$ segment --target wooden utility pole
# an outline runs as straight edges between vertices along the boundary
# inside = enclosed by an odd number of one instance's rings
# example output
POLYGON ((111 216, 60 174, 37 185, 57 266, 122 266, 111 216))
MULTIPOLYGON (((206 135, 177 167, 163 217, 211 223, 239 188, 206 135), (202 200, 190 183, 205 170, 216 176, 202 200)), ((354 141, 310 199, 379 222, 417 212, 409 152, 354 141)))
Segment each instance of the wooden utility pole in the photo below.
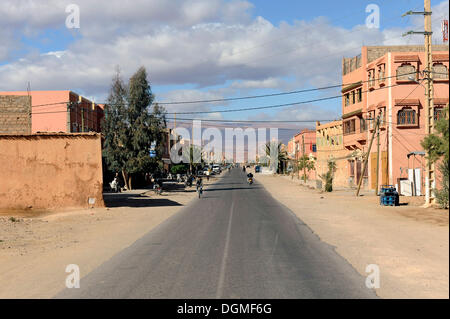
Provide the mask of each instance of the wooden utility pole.
MULTIPOLYGON (((426 82, 425 88, 426 92, 425 115, 425 135, 429 135, 433 133, 434 129, 434 104, 433 99, 434 95, 433 80, 432 44, 431 1, 429 0, 424 0, 424 12, 417 12, 409 11, 402 16, 415 14, 424 15, 424 32, 409 31, 403 35, 416 34, 423 34, 425 38, 425 68, 423 72, 424 78, 426 82)), ((435 202, 434 194, 432 190, 435 186, 435 166, 426 155, 425 176, 425 202, 424 206, 428 206, 435 202)))
POLYGON ((358 182, 358 186, 356 194, 356 196, 359 196, 360 190, 365 173, 367 169, 368 157, 369 159, 371 149, 375 135, 379 125, 380 115, 378 115, 374 132, 373 133, 371 139, 366 156, 365 157, 363 166, 363 170, 361 174, 360 178, 358 182))
POLYGON ((375 129, 377 132, 377 155, 376 174, 376 194, 378 197, 379 193, 379 168, 380 150, 380 125, 379 120, 380 122, 380 116, 378 116, 376 126, 375 124, 375 129), (378 126, 378 130, 377 128, 378 126))
MULTIPOLYGON (((426 135, 432 134, 434 130, 434 103, 433 98, 434 94, 433 81, 432 46, 432 34, 431 11, 431 7, 430 0, 425 0, 424 16, 425 34, 425 48, 426 58, 425 62, 426 68, 424 72, 426 79, 426 135)), ((425 205, 428 206, 434 202, 434 195, 432 190, 435 186, 435 165, 429 160, 427 155, 426 160, 426 174, 425 205)))
MULTIPOLYGON (((302 150, 303 154, 302 157, 303 157, 302 161, 306 160, 305 159, 305 145, 304 134, 302 134, 302 150)), ((306 184, 306 163, 303 163, 303 171, 304 175, 303 176, 304 181, 306 184)))

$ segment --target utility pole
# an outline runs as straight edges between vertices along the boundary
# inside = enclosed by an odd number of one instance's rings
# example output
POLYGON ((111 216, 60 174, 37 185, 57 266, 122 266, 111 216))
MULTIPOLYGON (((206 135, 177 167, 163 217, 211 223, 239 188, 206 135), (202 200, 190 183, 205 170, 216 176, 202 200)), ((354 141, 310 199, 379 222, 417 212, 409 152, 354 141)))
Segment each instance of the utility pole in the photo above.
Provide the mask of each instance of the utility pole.
POLYGON ((80 95, 79 98, 79 105, 81 109, 81 124, 82 130, 80 131, 84 132, 84 110, 82 101, 82 97, 80 95))
POLYGON ((375 129, 377 132, 377 155, 376 174, 376 194, 378 197, 379 193, 379 168, 380 150, 380 125, 379 120, 380 122, 380 116, 378 116, 377 121, 375 128, 375 129), (378 130, 377 128, 378 126, 378 130))
MULTIPOLYGON (((302 150, 303 156, 302 154, 303 159, 302 159, 304 162, 305 158, 305 145, 304 134, 302 134, 302 150)), ((303 176, 304 181, 306 184, 306 163, 303 163, 303 171, 304 175, 303 176)))
POLYGON ((356 194, 356 196, 359 196, 360 190, 365 173, 367 169, 367 166, 368 160, 373 142, 375 135, 376 132, 379 126, 380 116, 379 114, 376 121, 376 124, 375 129, 372 135, 371 139, 366 156, 365 157, 363 166, 363 170, 361 174, 360 178, 358 182, 358 186, 356 194))
MULTIPOLYGON (((419 32, 409 31, 403 35, 414 34, 423 34, 425 38, 425 68, 423 72, 426 83, 425 88, 426 92, 425 115, 425 134, 428 135, 432 134, 434 130, 434 103, 433 99, 434 95, 433 80, 432 45, 431 0, 424 0, 424 12, 417 12, 409 11, 402 16, 415 14, 424 15, 424 32, 419 32)), ((427 207, 434 203, 435 198, 432 190, 435 185, 435 165, 430 161, 428 156, 426 156, 425 177, 425 202, 424 206, 427 207)))
POLYGON ((71 133, 72 132, 71 121, 71 111, 73 106, 72 102, 68 102, 67 105, 67 122, 66 129, 67 133, 71 133))

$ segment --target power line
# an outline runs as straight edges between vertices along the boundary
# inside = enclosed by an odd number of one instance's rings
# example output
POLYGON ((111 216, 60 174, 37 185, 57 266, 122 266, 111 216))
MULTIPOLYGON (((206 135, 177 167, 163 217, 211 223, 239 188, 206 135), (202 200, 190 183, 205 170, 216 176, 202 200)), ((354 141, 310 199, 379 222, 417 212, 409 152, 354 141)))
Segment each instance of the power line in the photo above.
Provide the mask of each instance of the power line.
POLYGON ((321 119, 313 120, 228 120, 222 119, 224 120, 212 119, 205 119, 185 118, 166 118, 166 120, 187 121, 198 121, 206 122, 237 123, 312 123, 318 121, 329 122, 337 120, 335 119, 331 119, 319 120, 321 119))
MULTIPOLYGON (((224 102, 248 99, 252 99, 270 97, 286 95, 290 95, 294 94, 311 92, 321 90, 325 90, 335 88, 348 86, 357 84, 362 83, 367 83, 372 80, 363 80, 365 81, 360 81, 349 83, 344 83, 322 87, 309 89, 291 91, 287 92, 276 93, 260 95, 256 95, 240 97, 234 97, 218 99, 202 100, 181 101, 167 102, 156 102, 153 104, 166 105, 192 104, 203 103, 224 102)), ((397 76, 395 74, 394 76, 384 77, 379 79, 387 79, 392 78, 397 76)), ((416 72, 412 72, 404 75, 409 75, 416 74, 416 72)))
MULTIPOLYGON (((172 115, 179 114, 203 114, 224 113, 239 112, 246 111, 266 109, 278 108, 303 104, 311 103, 340 98, 344 97, 342 94, 338 95, 327 97, 315 99, 304 101, 300 101, 282 104, 264 106, 256 107, 251 107, 236 109, 221 110, 209 111, 202 111, 180 112, 167 112, 166 114, 172 115)), ((372 90, 362 91, 362 93, 371 92, 378 90, 389 88, 401 85, 402 84, 395 84, 390 86, 385 86, 378 88, 372 90)))

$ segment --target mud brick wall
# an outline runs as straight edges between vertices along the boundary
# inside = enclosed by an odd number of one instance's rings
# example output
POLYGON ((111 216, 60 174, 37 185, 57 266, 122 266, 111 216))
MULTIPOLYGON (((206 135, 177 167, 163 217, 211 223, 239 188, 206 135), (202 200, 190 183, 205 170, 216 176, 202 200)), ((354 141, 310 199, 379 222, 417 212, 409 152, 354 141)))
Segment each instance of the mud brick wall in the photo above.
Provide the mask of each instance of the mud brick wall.
POLYGON ((27 96, 16 96, 12 95, 10 96, 0 95, 0 134, 31 134, 31 97, 27 96))
POLYGON ((101 135, 96 133, 72 134, 59 134, 5 135, 0 135, 0 191, 0 208, 9 209, 25 209, 29 208, 38 209, 103 207, 103 189, 101 143, 101 135))

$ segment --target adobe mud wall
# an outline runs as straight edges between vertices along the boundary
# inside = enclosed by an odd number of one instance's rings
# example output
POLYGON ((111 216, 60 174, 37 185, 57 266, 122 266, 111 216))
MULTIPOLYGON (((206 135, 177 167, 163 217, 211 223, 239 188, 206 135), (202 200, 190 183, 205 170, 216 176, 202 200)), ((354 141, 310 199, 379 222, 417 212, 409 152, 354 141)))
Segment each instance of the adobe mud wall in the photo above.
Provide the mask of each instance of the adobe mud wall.
POLYGON ((47 134, 25 135, 0 135, 0 208, 15 209, 24 209, 29 208, 38 209, 104 207, 102 192, 103 188, 102 174, 101 139, 100 134, 47 134))

